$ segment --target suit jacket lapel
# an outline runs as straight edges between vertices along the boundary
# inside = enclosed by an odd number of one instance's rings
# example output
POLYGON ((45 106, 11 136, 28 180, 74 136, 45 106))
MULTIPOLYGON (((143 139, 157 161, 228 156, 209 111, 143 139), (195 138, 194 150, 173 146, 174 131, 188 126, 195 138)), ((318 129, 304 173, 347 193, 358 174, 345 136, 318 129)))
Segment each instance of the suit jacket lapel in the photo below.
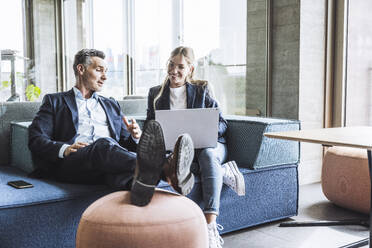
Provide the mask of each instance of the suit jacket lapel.
POLYGON ((165 110, 170 109, 170 96, 169 81, 166 86, 165 84, 164 90, 162 94, 157 102, 156 107, 157 110, 165 110))
POLYGON ((103 99, 102 98, 98 96, 98 100, 100 104, 103 108, 106 114, 107 119, 108 121, 110 132, 112 137, 114 137, 113 134, 115 134, 114 129, 113 130, 114 126, 111 118, 113 115, 111 111, 111 109, 107 108, 106 104, 105 104, 103 99))
POLYGON ((187 104, 187 108, 193 108, 194 106, 196 92, 195 90, 195 86, 189 83, 186 83, 186 90, 187 104))
POLYGON ((71 89, 71 90, 67 92, 68 93, 64 95, 64 99, 67 105, 71 112, 72 116, 72 119, 74 126, 76 132, 78 129, 78 112, 76 103, 75 96, 73 89, 71 89))

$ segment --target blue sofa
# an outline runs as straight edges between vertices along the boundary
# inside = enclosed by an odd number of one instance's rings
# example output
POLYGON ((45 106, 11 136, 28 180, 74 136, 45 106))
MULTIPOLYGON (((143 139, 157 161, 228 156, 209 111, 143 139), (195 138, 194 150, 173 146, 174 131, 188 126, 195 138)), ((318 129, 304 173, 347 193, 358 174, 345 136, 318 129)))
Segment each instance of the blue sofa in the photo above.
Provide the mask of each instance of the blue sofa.
MULTIPOLYGON (((37 247, 75 247, 75 236, 80 217, 84 210, 95 200, 113 191, 104 185, 79 185, 60 183, 49 180, 27 177, 34 167, 27 145, 28 138, 27 133, 29 124, 39 107, 40 103, 0 103, 0 247, 8 248, 37 247), (13 180, 24 180, 33 184, 34 188, 22 189, 16 189, 8 186, 7 182, 13 180)), ((244 176, 246 187, 246 196, 238 196, 225 185, 222 190, 221 203, 221 212, 217 222, 224 226, 223 234, 228 232, 297 215, 298 201, 298 176, 297 167, 299 160, 299 143, 266 138, 262 133, 274 131, 299 130, 301 124, 297 121, 267 118, 235 116, 226 116, 228 123, 228 132, 227 136, 228 144, 229 160, 235 160, 244 176)), ((146 104, 145 100, 125 100, 120 103, 125 114, 137 117, 143 123, 146 104)), ((197 176, 195 187, 188 197, 202 206, 200 181, 197 176)), ((161 181, 158 187, 166 189, 170 189, 169 185, 161 181)))

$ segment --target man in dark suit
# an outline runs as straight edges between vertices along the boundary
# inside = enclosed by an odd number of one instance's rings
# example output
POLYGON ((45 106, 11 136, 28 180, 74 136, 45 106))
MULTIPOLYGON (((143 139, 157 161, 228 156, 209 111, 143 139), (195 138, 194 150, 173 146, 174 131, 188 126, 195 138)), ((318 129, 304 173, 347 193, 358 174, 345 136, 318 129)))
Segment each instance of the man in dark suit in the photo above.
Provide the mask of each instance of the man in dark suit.
MULTIPOLYGON (((184 184, 185 178, 189 178, 191 164, 193 157, 193 147, 191 139, 188 135, 180 136, 173 155, 166 159, 163 135, 160 125, 155 121, 146 122, 143 133, 134 119, 130 121, 124 116, 117 101, 101 96, 97 94, 105 83, 107 67, 104 60, 105 56, 103 52, 93 49, 83 49, 76 54, 73 67, 76 78, 76 85, 70 91, 45 95, 40 109, 29 128, 29 147, 33 155, 47 165, 47 169, 60 181, 74 183, 98 184, 104 182, 113 187, 120 189, 130 189, 132 203, 139 206, 148 204, 161 177, 166 180, 177 189, 184 184)), ((182 192, 189 192, 193 186, 188 183, 188 189, 182 188, 182 192)))

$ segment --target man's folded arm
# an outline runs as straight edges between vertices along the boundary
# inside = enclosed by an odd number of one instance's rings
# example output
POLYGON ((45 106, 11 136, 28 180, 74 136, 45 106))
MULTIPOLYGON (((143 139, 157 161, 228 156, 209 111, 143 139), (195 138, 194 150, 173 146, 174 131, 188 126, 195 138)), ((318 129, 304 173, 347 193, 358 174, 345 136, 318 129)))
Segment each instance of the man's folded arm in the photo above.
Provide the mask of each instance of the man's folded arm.
POLYGON ((41 158, 49 161, 54 162, 58 160, 58 155, 61 148, 65 143, 52 140, 54 126, 53 125, 53 110, 51 102, 49 95, 46 95, 43 100, 42 104, 32 123, 29 127, 29 148, 33 154, 41 158))

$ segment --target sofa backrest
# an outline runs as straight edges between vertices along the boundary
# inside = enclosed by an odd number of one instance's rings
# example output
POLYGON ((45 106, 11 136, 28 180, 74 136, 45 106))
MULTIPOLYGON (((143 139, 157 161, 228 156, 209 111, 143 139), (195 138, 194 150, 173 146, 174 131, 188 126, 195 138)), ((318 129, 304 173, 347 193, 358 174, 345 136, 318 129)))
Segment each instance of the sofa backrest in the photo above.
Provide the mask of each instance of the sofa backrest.
MULTIPOLYGON (((10 134, 11 122, 18 122, 31 121, 34 117, 39 109, 41 102, 0 102, 0 166, 10 165, 10 134)), ((133 99, 127 100, 118 101, 125 115, 136 116, 142 116, 146 115, 147 103, 147 99, 133 99)))

